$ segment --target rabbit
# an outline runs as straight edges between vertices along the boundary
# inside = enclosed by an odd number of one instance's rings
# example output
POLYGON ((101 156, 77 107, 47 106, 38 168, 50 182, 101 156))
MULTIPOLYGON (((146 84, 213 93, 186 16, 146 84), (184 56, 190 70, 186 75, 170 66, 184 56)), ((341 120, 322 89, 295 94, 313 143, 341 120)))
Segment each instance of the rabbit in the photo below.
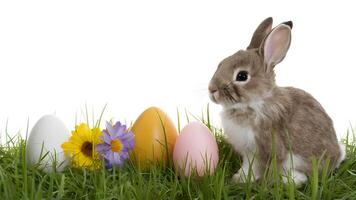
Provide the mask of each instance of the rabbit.
POLYGON ((270 162, 273 154, 277 162, 277 166, 281 173, 283 182, 287 183, 290 176, 296 185, 300 185, 307 181, 312 169, 311 159, 320 160, 320 166, 327 158, 330 162, 330 168, 337 168, 345 158, 345 147, 337 139, 332 121, 319 102, 308 93, 300 89, 289 87, 280 87, 276 85, 274 67, 283 60, 290 46, 293 23, 290 21, 282 23, 272 29, 273 18, 269 17, 262 22, 256 29, 246 50, 241 50, 221 61, 209 84, 209 97, 213 102, 222 106, 221 117, 222 127, 228 141, 242 158, 242 166, 232 178, 233 182, 240 183, 246 182, 248 176, 252 182, 261 179, 270 162), (252 175, 247 176, 251 171, 252 175))

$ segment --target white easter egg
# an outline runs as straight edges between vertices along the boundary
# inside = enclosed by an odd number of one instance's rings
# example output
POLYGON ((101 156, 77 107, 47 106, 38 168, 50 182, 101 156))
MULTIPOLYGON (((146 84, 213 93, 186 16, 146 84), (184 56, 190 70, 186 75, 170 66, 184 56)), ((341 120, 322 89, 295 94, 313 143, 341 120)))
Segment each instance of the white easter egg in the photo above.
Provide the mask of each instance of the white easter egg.
POLYGON ((68 130, 62 121, 55 116, 51 115, 46 115, 39 119, 32 129, 28 138, 27 143, 26 152, 27 162, 29 166, 39 165, 40 168, 47 173, 55 171, 61 172, 69 163, 69 157, 65 156, 63 151, 60 145, 65 142, 69 139, 70 135, 68 130))

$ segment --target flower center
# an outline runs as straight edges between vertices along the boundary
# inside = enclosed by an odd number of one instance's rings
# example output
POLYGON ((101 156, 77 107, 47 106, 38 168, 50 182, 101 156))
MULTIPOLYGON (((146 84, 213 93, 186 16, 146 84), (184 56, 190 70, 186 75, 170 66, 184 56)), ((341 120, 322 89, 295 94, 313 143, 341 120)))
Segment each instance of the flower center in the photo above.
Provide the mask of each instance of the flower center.
POLYGON ((111 141, 111 150, 114 152, 120 152, 122 149, 122 145, 120 141, 121 140, 115 139, 111 141))
POLYGON ((81 147, 81 151, 84 155, 88 157, 92 157, 93 149, 93 144, 90 142, 87 141, 83 143, 81 147))

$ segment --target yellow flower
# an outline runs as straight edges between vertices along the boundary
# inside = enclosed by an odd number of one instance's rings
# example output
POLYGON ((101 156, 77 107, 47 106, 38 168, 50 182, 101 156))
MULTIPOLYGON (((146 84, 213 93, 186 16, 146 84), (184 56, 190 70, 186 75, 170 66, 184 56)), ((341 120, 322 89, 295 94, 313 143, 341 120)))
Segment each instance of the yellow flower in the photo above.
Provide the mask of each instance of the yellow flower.
POLYGON ((101 163, 99 159, 99 154, 95 149, 97 144, 102 142, 99 137, 102 135, 101 129, 97 128, 90 129, 88 125, 82 122, 79 126, 76 126, 74 131, 72 131, 72 135, 67 142, 63 143, 61 146, 65 154, 71 156, 72 160, 73 167, 81 167, 91 169, 97 169, 101 168, 101 163))

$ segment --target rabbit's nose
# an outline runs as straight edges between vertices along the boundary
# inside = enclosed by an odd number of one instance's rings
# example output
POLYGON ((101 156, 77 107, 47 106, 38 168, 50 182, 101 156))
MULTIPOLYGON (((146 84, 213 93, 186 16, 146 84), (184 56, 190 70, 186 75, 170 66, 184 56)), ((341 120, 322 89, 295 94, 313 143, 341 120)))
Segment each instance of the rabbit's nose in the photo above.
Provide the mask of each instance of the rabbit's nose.
POLYGON ((219 98, 219 91, 217 90, 211 94, 213 95, 213 96, 215 100, 218 100, 219 98))
POLYGON ((218 88, 217 87, 213 85, 209 85, 209 89, 208 87, 210 93, 212 93, 212 94, 218 91, 218 88))
POLYGON ((209 85, 209 96, 212 101, 216 103, 217 103, 219 96, 219 94, 218 87, 217 87, 213 85, 209 85))
POLYGON ((217 90, 214 92, 210 92, 209 95, 210 99, 215 103, 218 103, 219 95, 219 91, 217 90))

